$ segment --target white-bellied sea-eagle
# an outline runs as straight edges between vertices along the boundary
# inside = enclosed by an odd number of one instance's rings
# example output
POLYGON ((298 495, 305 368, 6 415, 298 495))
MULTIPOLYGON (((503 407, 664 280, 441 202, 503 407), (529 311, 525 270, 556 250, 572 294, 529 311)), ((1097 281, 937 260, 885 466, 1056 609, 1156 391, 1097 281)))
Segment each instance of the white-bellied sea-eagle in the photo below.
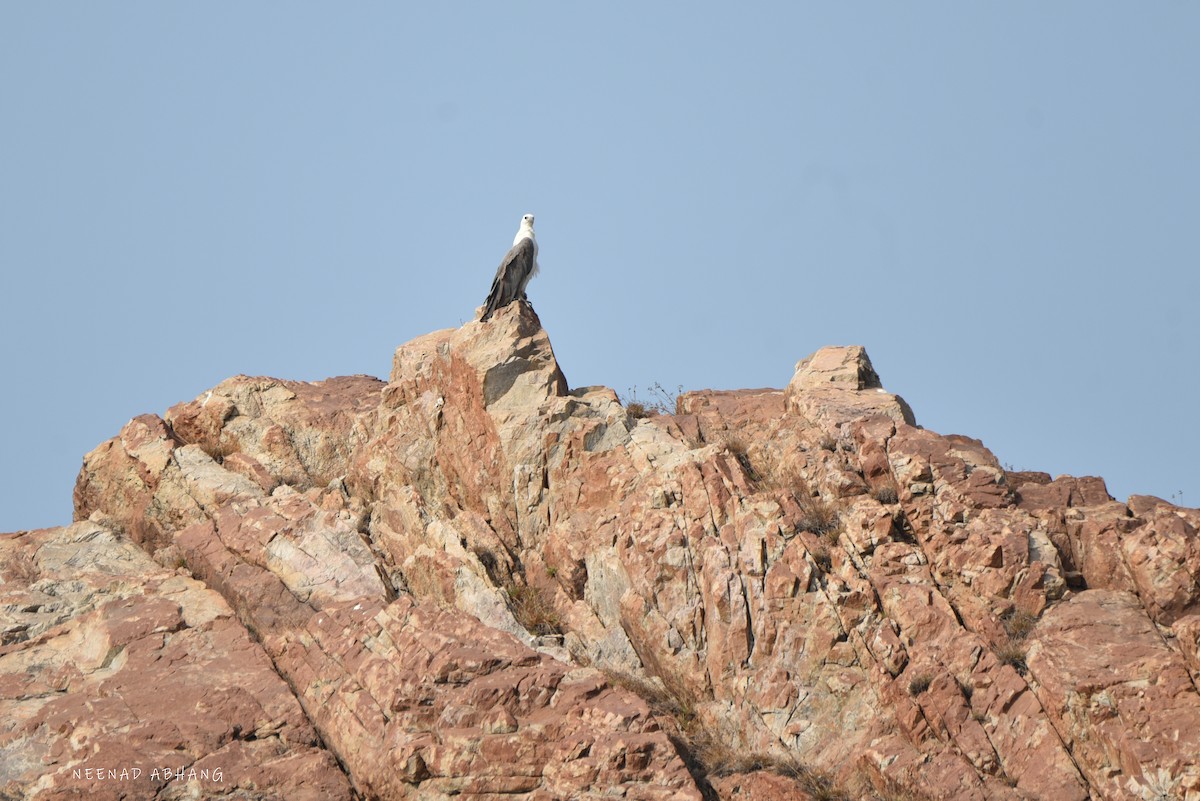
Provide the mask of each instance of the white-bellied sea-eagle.
POLYGON ((517 300, 527 301, 525 290, 531 278, 539 272, 537 257, 538 247, 533 228, 534 215, 526 213, 523 217, 512 246, 503 259, 497 271, 480 321, 487 321, 496 310, 517 300))

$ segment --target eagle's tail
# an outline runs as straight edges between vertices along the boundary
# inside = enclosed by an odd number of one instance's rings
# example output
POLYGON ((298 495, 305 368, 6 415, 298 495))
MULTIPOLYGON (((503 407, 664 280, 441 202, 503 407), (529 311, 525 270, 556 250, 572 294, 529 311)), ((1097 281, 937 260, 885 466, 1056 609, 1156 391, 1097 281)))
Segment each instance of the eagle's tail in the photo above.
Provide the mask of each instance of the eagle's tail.
POLYGON ((501 283, 498 276, 494 282, 488 297, 485 303, 485 308, 480 320, 482 323, 488 321, 494 312, 502 305, 500 301, 502 293, 501 283))

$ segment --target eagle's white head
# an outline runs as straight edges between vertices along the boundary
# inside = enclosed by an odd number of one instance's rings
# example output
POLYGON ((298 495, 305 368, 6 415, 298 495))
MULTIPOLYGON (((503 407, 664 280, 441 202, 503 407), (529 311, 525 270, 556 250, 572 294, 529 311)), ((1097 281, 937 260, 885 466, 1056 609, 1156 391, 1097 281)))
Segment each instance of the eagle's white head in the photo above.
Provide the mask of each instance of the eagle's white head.
POLYGON ((524 238, 528 238, 536 240, 533 228, 534 218, 534 214, 525 214, 522 218, 519 229, 513 243, 514 245, 524 238))

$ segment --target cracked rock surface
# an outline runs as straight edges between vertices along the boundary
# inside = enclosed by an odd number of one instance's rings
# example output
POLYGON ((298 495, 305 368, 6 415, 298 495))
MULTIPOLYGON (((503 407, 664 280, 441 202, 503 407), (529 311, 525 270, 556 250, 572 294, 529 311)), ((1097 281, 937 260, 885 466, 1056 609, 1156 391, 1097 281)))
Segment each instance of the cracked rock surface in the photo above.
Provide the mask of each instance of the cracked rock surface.
POLYGON ((0 538, 0 796, 39 798, 699 798, 1200 799, 1200 585, 1199 513, 1152 498, 1110 499, 1101 480, 1007 472, 979 441, 922 430, 905 401, 887 392, 862 347, 826 348, 801 361, 785 390, 698 391, 680 396, 676 413, 634 417, 606 387, 570 388, 533 310, 513 303, 489 321, 429 334, 398 348, 388 383, 361 376, 307 383, 239 376, 164 414, 139 416, 87 456, 75 490, 76 524, 0 538), (75 769, 142 766, 137 781, 76 779, 75 769), (209 768, 208 779, 147 776, 153 766, 209 768))
POLYGON ((99 524, 83 521, 68 527, 31 532, 0 540, 0 568, 6 579, 0 590, 0 617, 4 644, 0 649, 0 792, 15 798, 62 799, 189 798, 188 777, 194 771, 205 798, 245 789, 262 799, 351 799, 351 785, 317 735, 290 689, 220 595, 182 572, 159 567, 142 549, 99 524), (211 780, 219 769, 222 781, 211 780))

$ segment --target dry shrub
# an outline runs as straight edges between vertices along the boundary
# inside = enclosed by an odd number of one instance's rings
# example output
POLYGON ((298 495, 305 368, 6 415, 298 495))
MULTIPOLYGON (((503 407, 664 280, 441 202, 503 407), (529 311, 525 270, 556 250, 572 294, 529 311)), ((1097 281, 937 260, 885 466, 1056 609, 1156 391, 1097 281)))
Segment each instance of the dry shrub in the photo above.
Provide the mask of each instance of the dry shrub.
POLYGON ((1011 640, 1023 640, 1031 633, 1039 618, 1029 613, 1014 607, 1000 617, 1006 632, 1011 640))
POLYGON ((729 452, 739 458, 748 458, 749 445, 743 437, 736 434, 726 434, 722 439, 722 443, 729 452))
POLYGON ((1026 650, 1023 644, 1018 641, 1009 640, 998 647, 995 652, 999 660, 1004 664, 1011 666, 1021 675, 1025 675, 1028 669, 1026 658, 1026 650))
POLYGON ((673 394, 662 386, 659 382, 655 382, 650 388, 653 406, 663 414, 679 414, 681 398, 683 391, 682 385, 677 385, 676 390, 673 394))
POLYGON ((895 484, 890 481, 876 488, 872 494, 875 500, 886 505, 896 504, 899 500, 899 495, 898 490, 895 484))
POLYGON ((840 522, 836 506, 818 496, 805 495, 797 498, 802 513, 797 523, 799 529, 835 539, 840 522))
POLYGON ((827 547, 821 546, 811 552, 814 562, 822 573, 830 573, 833 567, 831 550, 827 547))
POLYGON ((723 445, 730 454, 734 456, 745 473, 750 483, 756 487, 761 487, 765 479, 764 473, 756 469, 749 456, 749 444, 741 437, 737 435, 727 435, 723 440, 723 445))
POLYGON ((769 446, 761 448, 756 460, 756 472, 759 478, 758 489, 766 491, 790 493, 797 496, 807 494, 807 484, 797 468, 791 464, 786 465, 784 458, 775 448, 769 446))
POLYGON ((518 622, 533 635, 541 635, 562 634, 561 618, 543 591, 536 587, 528 585, 510 585, 506 589, 510 609, 518 622))
POLYGON ((928 674, 921 673, 915 676, 910 680, 908 688, 911 696, 915 697, 927 691, 931 684, 933 678, 928 674))
POLYGON ((673 719, 681 732, 687 731, 695 725, 696 717, 696 699, 680 682, 670 679, 660 679, 658 684, 640 677, 609 669, 603 671, 609 683, 627 690, 641 697, 649 706, 656 716, 673 719))
POLYGON ((767 771, 794 781, 800 790, 816 801, 850 801, 850 797, 837 787, 829 776, 805 766, 793 757, 761 752, 742 753, 737 751, 723 738, 718 737, 709 729, 705 729, 689 740, 687 745, 693 757, 703 768, 703 777, 719 777, 761 771, 767 771))
POLYGON ((737 749, 732 743, 736 739, 731 732, 702 724, 697 715, 697 699, 678 680, 659 678, 661 684, 606 669, 605 674, 610 683, 635 693, 644 699, 657 717, 672 720, 675 730, 667 733, 688 768, 708 797, 715 797, 708 783, 709 777, 719 777, 756 771, 769 771, 795 781, 798 787, 817 801, 850 801, 851 797, 840 791, 828 777, 805 766, 792 757, 760 752, 749 752, 737 749))
POLYGON ((631 387, 625 397, 618 396, 618 400, 625 406, 627 414, 634 419, 639 419, 654 415, 670 415, 678 413, 680 395, 682 394, 682 386, 677 387, 678 391, 673 395, 659 383, 655 382, 649 389, 650 398, 642 398, 638 396, 637 387, 631 387))
POLYGON ((793 756, 773 753, 739 751, 730 742, 731 738, 723 737, 711 728, 697 726, 678 738, 672 738, 692 772, 702 785, 707 785, 710 777, 714 778, 760 771, 770 772, 795 782, 797 788, 815 801, 851 801, 852 797, 841 790, 830 777, 803 764, 793 756))
POLYGON ((1001 615, 1000 620, 1007 635, 1007 640, 998 647, 995 652, 999 660, 1004 664, 1010 665, 1022 675, 1028 671, 1028 665, 1026 661, 1026 647, 1023 641, 1031 633, 1037 622, 1037 617, 1029 613, 1014 607, 1001 615))

